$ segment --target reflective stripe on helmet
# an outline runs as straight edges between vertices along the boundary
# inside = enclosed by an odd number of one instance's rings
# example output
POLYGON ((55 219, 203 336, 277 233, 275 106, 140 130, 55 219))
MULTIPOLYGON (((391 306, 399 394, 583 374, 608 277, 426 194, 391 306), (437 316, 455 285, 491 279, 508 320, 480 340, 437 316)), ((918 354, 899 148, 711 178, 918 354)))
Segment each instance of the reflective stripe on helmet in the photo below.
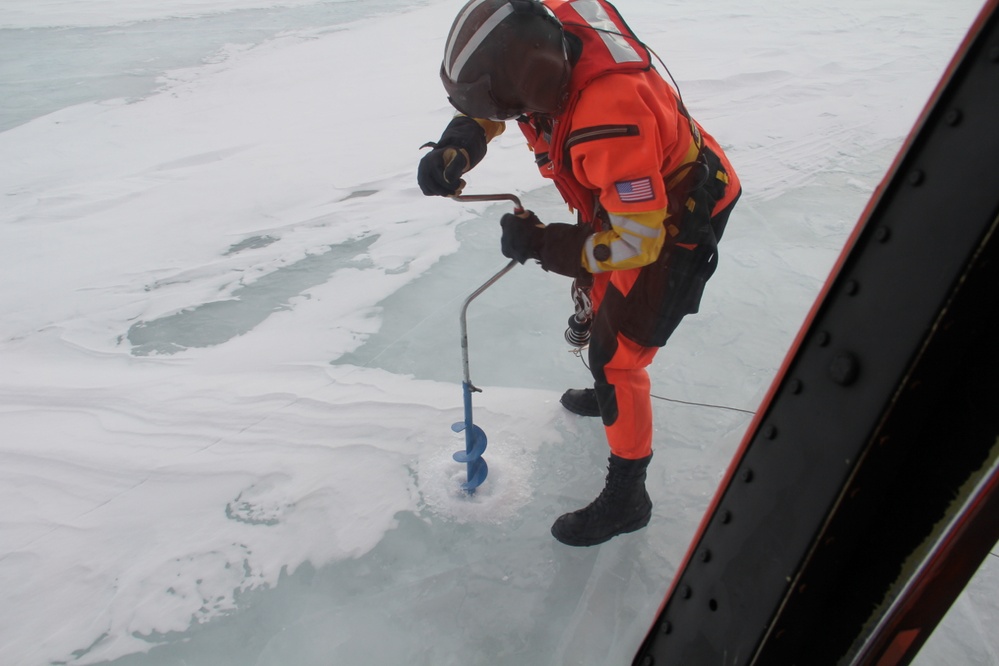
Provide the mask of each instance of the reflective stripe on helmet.
POLYGON ((483 22, 467 40, 456 57, 452 57, 461 29, 471 14, 483 4, 493 0, 480 0, 469 4, 456 22, 447 44, 444 63, 447 76, 453 81, 457 82, 465 65, 482 43, 501 22, 515 10, 508 2, 501 5, 483 22))

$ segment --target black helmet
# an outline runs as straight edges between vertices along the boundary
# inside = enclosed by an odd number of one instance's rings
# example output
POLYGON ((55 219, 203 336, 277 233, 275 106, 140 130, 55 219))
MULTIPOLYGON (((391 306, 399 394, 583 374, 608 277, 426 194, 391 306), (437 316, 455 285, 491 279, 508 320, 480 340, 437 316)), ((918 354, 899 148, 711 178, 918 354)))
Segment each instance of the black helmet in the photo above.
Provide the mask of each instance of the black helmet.
POLYGON ((440 75, 451 102, 459 111, 473 117, 505 120, 529 112, 552 114, 560 110, 564 90, 571 68, 561 24, 538 0, 470 0, 459 13, 449 33, 440 75))

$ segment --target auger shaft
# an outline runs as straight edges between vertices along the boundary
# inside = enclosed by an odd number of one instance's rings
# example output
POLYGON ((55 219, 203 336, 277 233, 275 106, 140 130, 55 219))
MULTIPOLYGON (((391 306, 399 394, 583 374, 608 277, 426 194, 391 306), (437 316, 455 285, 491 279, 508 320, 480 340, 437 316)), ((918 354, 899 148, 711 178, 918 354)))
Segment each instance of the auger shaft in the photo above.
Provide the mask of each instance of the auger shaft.
MULTIPOLYGON (((473 422, 472 401, 472 393, 481 391, 471 382, 469 362, 467 320, 467 311, 471 302, 508 272, 518 263, 512 259, 509 263, 467 297, 462 306, 460 314, 460 327, 463 375, 463 387, 464 421, 452 424, 452 431, 465 433, 465 450, 454 453, 452 458, 457 462, 466 464, 467 481, 461 487, 469 494, 474 494, 475 490, 485 479, 488 473, 488 467, 482 456, 487 444, 487 438, 483 430, 473 422)), ((523 210, 520 200, 513 194, 495 194, 493 195, 457 195, 452 198, 461 201, 490 201, 509 200, 514 202, 518 213, 523 210)))

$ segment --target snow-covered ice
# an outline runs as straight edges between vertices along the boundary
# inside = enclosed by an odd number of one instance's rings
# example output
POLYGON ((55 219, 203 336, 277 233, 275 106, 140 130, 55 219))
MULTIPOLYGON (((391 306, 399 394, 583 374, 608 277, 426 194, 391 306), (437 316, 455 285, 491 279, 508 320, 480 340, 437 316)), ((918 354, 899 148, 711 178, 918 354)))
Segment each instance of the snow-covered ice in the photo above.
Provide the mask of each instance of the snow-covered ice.
MULTIPOLYGON (((620 0, 621 12, 668 64, 693 114, 722 142, 743 178, 745 195, 733 216, 700 314, 686 321, 652 368, 655 395, 714 407, 656 400, 656 453, 648 481, 656 507, 648 529, 587 550, 554 543, 547 530, 555 516, 590 501, 601 486, 607 450, 599 424, 561 411, 558 394, 590 376, 561 338, 571 308, 565 279, 520 266, 474 301, 468 318, 476 421, 489 435, 490 478, 472 499, 457 490, 465 469, 449 458, 464 442, 448 426, 462 417, 458 312, 463 298, 502 266, 496 221, 507 204, 463 204, 421 196, 414 182, 420 144, 436 138, 451 113, 436 75, 446 32, 461 0, 147 0, 7 0, 0 8, 0 502, 0 663, 7 664, 597 664, 630 663, 737 444, 759 403, 849 232, 981 5, 975 0, 868 0, 686 3, 620 0)), ((919 658, 922 663, 999 664, 992 557, 919 658)), ((469 192, 514 192, 545 221, 570 221, 511 127, 469 178, 469 192)))

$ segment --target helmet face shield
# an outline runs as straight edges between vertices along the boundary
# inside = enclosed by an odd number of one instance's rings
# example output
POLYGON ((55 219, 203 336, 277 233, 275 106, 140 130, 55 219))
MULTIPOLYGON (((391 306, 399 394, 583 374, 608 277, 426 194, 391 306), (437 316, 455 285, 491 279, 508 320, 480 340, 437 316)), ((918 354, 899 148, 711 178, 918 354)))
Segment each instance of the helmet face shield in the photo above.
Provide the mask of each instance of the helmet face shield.
POLYGON ((517 105, 506 105, 495 99, 492 94, 492 84, 489 74, 484 74, 471 83, 452 83, 447 77, 442 66, 441 75, 450 103, 461 113, 474 118, 485 118, 498 121, 505 121, 524 114, 525 110, 517 105))
POLYGON ((451 102, 461 112, 473 117, 506 120, 529 112, 554 113, 559 110, 563 89, 568 81, 571 70, 561 25, 537 0, 470 0, 460 12, 449 33, 440 75, 451 102))

